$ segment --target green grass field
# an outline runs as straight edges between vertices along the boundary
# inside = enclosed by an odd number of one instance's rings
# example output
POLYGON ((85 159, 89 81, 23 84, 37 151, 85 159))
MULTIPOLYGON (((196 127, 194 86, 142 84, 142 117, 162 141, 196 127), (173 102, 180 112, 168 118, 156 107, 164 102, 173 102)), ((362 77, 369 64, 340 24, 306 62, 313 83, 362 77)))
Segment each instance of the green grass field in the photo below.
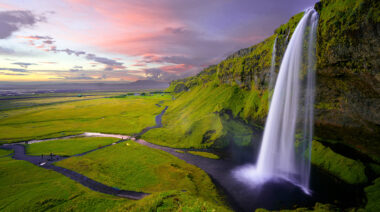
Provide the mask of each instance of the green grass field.
POLYGON ((173 190, 182 191, 184 190, 190 194, 197 196, 209 201, 213 201, 221 202, 221 198, 218 194, 214 185, 209 177, 204 171, 177 158, 163 151, 150 148, 131 141, 127 141, 78 157, 74 157, 57 162, 56 165, 73 170, 109 186, 116 187, 120 189, 146 192, 147 193, 153 193, 173 190))
POLYGON ((141 137, 147 141, 161 145, 180 148, 206 148, 213 145, 221 147, 227 146, 230 139, 240 145, 249 145, 253 133, 251 129, 242 123, 228 117, 223 111, 227 109, 231 111, 233 117, 247 120, 265 116, 267 109, 267 102, 266 93, 261 94, 256 90, 248 91, 244 91, 235 86, 226 86, 214 87, 211 85, 193 87, 191 91, 181 93, 176 100, 167 103, 169 107, 162 120, 163 124, 163 128, 152 129, 141 137), (263 94, 264 98, 260 98, 263 94))
POLYGON ((209 202, 200 197, 194 196, 189 192, 181 191, 171 191, 155 193, 138 201, 121 198, 108 195, 93 191, 85 187, 58 173, 35 166, 27 162, 15 160, 8 157, 0 158, 0 211, 8 212, 15 211, 29 212, 32 211, 128 211, 231 211, 221 202, 209 202))
POLYGON ((48 141, 26 145, 27 154, 32 155, 49 155, 51 152, 55 155, 68 156, 75 155, 81 153, 86 152, 90 150, 116 142, 121 139, 114 138, 98 137, 81 137, 79 138, 63 139, 48 141))
POLYGON ((130 135, 140 132, 143 128, 155 125, 155 115, 159 114, 163 108, 157 107, 156 103, 171 99, 170 95, 162 95, 158 94, 151 96, 128 96, 124 98, 106 98, 57 104, 5 111, 0 112, 0 142, 6 143, 36 139, 51 138, 82 133, 86 131, 108 133, 116 133, 130 135))
MULTIPOLYGON (((80 157, 74 157, 58 162, 57 165, 74 170, 102 183, 121 189, 143 191, 152 194, 138 201, 120 198, 93 191, 58 173, 35 166, 27 162, 15 160, 8 156, 12 151, 0 149, 0 211, 230 211, 223 198, 219 193, 209 177, 204 171, 177 158, 165 152, 149 148, 131 141, 126 141, 88 154, 80 157)), ((76 101, 77 97, 47 97, 25 100, 13 100, 8 105, 11 110, 4 110, 0 112, 0 142, 7 143, 35 139, 40 139, 64 136, 86 132, 116 133, 130 135, 137 133, 146 127, 155 125, 155 116, 162 111, 164 107, 157 107, 156 104, 167 105, 171 98, 169 94, 159 94, 143 96, 124 95, 121 93, 112 97, 89 100, 81 97, 76 101), (18 106, 27 107, 17 109, 18 106)), ((27 154, 33 155, 50 154, 70 156, 77 154, 115 142, 120 139, 110 138, 81 137, 77 138, 54 140, 26 145, 27 154)))
POLYGON ((57 211, 102 211, 111 210, 117 206, 121 208, 121 205, 128 204, 131 200, 124 199, 95 192, 79 184, 64 176, 53 171, 43 169, 24 161, 19 161, 7 157, 5 158, 0 158, 0 211, 44 211, 48 210, 57 211))
POLYGON ((12 153, 12 152, 13 151, 9 150, 0 149, 0 157, 8 155, 12 153))
POLYGON ((193 151, 186 151, 191 154, 196 155, 203 157, 204 157, 212 159, 220 159, 220 157, 219 156, 212 153, 207 152, 193 151))

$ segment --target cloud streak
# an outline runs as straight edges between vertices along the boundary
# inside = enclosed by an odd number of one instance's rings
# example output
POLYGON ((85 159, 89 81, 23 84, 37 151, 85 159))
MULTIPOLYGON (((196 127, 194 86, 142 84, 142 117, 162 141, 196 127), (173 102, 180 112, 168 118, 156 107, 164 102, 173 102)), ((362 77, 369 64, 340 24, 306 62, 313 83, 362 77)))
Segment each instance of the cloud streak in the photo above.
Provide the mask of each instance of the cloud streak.
POLYGON ((28 66, 33 65, 38 65, 34 63, 19 62, 14 62, 16 63, 11 63, 17 65, 18 65, 23 68, 28 68, 28 66))
POLYGON ((5 39, 9 37, 15 32, 19 30, 24 27, 29 27, 33 26, 38 22, 46 21, 44 16, 38 16, 27 10, 13 10, 11 11, 0 11, 0 39, 5 39))

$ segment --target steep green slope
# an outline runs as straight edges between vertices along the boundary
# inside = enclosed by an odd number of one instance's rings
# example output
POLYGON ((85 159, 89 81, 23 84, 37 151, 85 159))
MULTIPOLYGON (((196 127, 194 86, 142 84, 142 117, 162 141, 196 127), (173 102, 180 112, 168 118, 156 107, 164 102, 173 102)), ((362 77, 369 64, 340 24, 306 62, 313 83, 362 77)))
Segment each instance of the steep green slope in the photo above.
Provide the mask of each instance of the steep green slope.
POLYGON ((197 148, 212 147, 224 148, 230 145, 247 146, 253 141, 257 143, 259 140, 255 138, 254 130, 263 126, 268 109, 268 93, 266 89, 269 79, 268 75, 271 63, 272 50, 275 38, 277 37, 276 60, 276 67, 279 65, 286 46, 297 24, 302 17, 303 13, 299 13, 293 17, 285 24, 276 29, 275 34, 264 41, 249 48, 240 50, 217 65, 209 67, 195 76, 184 79, 173 81, 167 91, 173 92, 176 99, 169 104, 169 109, 163 117, 163 128, 151 130, 142 137, 148 141, 162 145, 186 148, 193 147, 197 148))
POLYGON ((232 141, 239 145, 246 145, 250 144, 253 134, 253 130, 242 119, 248 120, 253 119, 263 119, 267 111, 267 92, 262 93, 254 88, 249 91, 241 89, 237 86, 223 85, 216 87, 211 83, 203 86, 195 86, 190 91, 179 94, 176 100, 169 103, 169 107, 163 119, 163 128, 153 129, 143 135, 143 138, 154 143, 176 147, 189 148, 187 147, 203 148, 212 146, 221 147, 225 147, 232 141))
MULTIPOLYGON (((380 56, 380 38, 379 34, 380 20, 380 2, 373 0, 324 0, 314 6, 320 14, 317 36, 317 82, 315 112, 315 135, 325 141, 339 142, 355 150, 368 155, 374 160, 380 163, 380 56)), ((169 109, 167 114, 163 117, 165 129, 155 135, 165 135, 165 139, 157 143, 175 146, 187 147, 204 146, 200 143, 205 135, 210 130, 215 130, 213 141, 218 140, 223 134, 221 129, 217 130, 212 127, 205 127, 209 130, 198 131, 196 136, 191 138, 191 143, 179 135, 186 132, 192 132, 190 127, 198 120, 207 119, 210 123, 206 126, 222 126, 217 124, 220 120, 216 116, 215 111, 233 110, 233 117, 242 119, 251 126, 263 126, 268 105, 264 99, 268 97, 267 88, 272 49, 274 39, 278 37, 276 49, 276 68, 278 69, 287 44, 303 12, 291 18, 289 22, 279 27, 272 36, 260 43, 249 48, 240 50, 217 65, 211 66, 200 73, 196 76, 172 82, 168 90, 176 93, 177 100, 172 103, 176 106, 176 111, 169 109), (234 88, 238 90, 234 92, 235 97, 221 98, 234 103, 217 103, 221 108, 203 111, 200 115, 198 110, 205 110, 201 107, 192 107, 200 98, 214 101, 215 96, 228 91, 234 88), (189 122, 171 121, 174 114, 181 109, 190 110, 182 114, 180 120, 189 122), (239 96, 247 92, 251 94, 249 98, 239 96), (197 114, 196 120, 187 114, 197 114), (216 93, 208 88, 218 89, 216 93), (231 109, 231 104, 238 105, 231 109), (180 132, 175 128, 182 128, 180 132), (177 102, 182 102, 184 106, 177 102)), ((154 138, 152 133, 145 138, 154 138)))

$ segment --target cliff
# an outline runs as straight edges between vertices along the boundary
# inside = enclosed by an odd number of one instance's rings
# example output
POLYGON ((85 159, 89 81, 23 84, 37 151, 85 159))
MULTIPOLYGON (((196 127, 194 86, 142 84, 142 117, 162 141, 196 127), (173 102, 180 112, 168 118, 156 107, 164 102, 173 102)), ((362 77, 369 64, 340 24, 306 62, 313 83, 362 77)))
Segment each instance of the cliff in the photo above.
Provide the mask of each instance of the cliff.
MULTIPOLYGON (((379 72, 380 60, 380 27, 379 2, 374 0, 351 1, 347 0, 326 0, 316 4, 315 7, 320 15, 317 34, 317 84, 315 110, 315 136, 319 141, 342 144, 368 155, 374 160, 380 163, 380 76, 379 72)), ((168 91, 175 91, 178 101, 190 97, 187 93, 200 87, 210 87, 229 89, 236 88, 235 95, 240 97, 234 99, 236 105, 241 105, 240 110, 234 112, 234 117, 242 120, 252 126, 263 126, 267 110, 265 101, 258 101, 258 99, 266 97, 272 49, 275 38, 277 37, 276 54, 276 69, 277 71, 288 42, 298 22, 302 18, 303 12, 291 18, 289 22, 276 29, 273 35, 257 45, 236 52, 218 64, 210 67, 201 72, 196 76, 171 82, 168 91)), ((237 110, 226 105, 209 112, 237 110)), ((200 89, 196 95, 200 96, 208 89, 200 89)))

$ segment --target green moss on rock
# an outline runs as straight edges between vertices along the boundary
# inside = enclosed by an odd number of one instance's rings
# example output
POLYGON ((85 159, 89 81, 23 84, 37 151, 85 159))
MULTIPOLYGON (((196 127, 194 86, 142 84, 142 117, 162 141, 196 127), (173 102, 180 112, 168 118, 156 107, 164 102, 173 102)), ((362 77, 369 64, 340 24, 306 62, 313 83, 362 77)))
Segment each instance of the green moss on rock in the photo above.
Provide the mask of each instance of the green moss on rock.
POLYGON ((340 179, 348 183, 353 184, 359 184, 366 183, 368 180, 365 174, 365 167, 360 161, 356 161, 352 159, 343 156, 336 153, 329 148, 317 141, 313 141, 312 150, 311 163, 326 171, 340 179))
POLYGON ((365 188, 365 192, 367 197, 367 203, 365 207, 365 210, 369 212, 376 212, 380 211, 380 178, 377 178, 377 179, 373 181, 373 185, 369 186, 365 188))

